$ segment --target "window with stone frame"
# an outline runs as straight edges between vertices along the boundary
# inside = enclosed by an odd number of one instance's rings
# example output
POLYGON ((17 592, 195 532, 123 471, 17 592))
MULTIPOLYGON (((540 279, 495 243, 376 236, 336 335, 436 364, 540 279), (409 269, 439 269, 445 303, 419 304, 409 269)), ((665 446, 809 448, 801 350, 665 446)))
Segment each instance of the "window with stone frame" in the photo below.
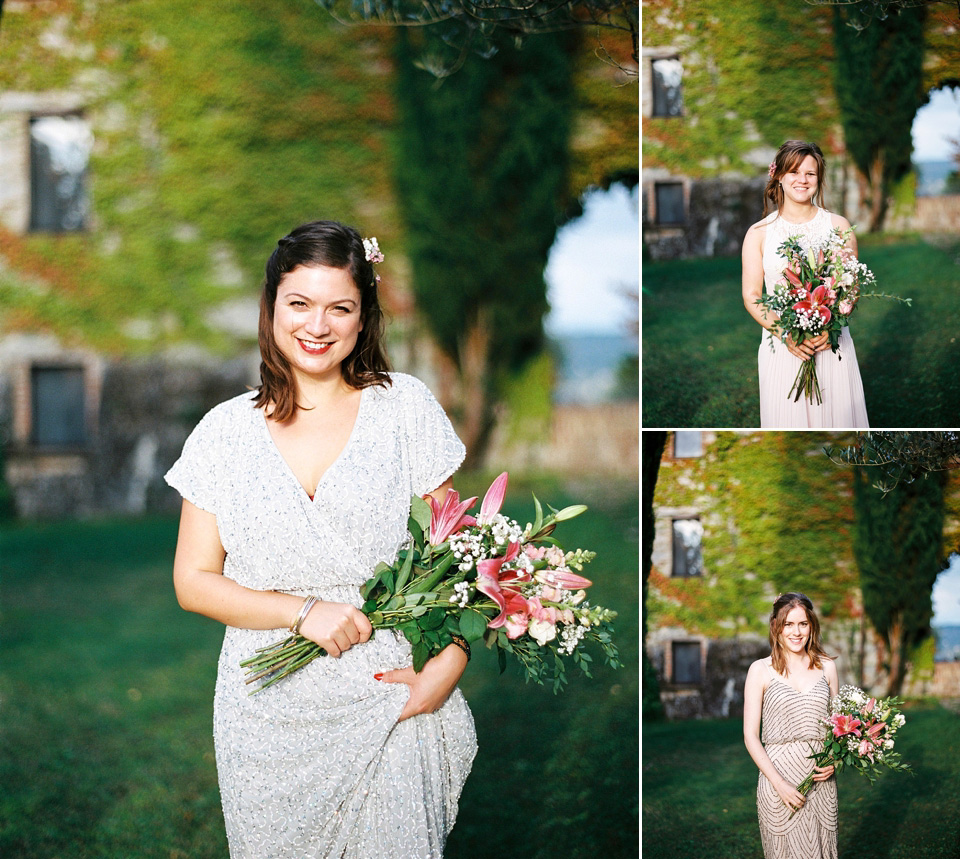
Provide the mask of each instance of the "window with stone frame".
POLYGON ((675 431, 674 436, 674 458, 695 458, 703 455, 703 446, 702 433, 698 431, 675 431))
POLYGON ((74 448, 84 446, 88 440, 86 399, 87 395, 85 369, 81 366, 35 365, 30 368, 31 408, 30 432, 32 445, 39 448, 74 448))
POLYGON ((683 67, 678 56, 653 58, 651 62, 651 77, 653 96, 652 117, 683 117, 682 76, 683 67))
POLYGON ((672 577, 694 577, 701 576, 703 572, 703 566, 701 546, 703 528, 699 518, 677 518, 672 520, 672 577))
POLYGON ((671 663, 672 673, 671 682, 676 685, 699 685, 702 681, 701 650, 701 642, 690 642, 672 641, 671 646, 671 663))
POLYGON ((79 114, 36 115, 30 118, 30 213, 29 228, 31 232, 76 232, 86 230, 89 208, 88 185, 88 168, 93 145, 93 136, 88 122, 79 114))
POLYGON ((654 186, 655 208, 655 220, 658 225, 667 226, 674 226, 683 225, 686 221, 684 187, 682 182, 656 182, 654 186))

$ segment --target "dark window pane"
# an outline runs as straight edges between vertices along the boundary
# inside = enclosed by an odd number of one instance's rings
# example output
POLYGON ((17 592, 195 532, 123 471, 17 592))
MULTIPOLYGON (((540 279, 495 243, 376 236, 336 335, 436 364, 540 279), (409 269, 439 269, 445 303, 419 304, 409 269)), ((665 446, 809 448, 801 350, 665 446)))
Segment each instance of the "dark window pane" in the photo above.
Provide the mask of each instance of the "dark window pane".
POLYGON ((43 368, 33 367, 32 372, 32 427, 34 444, 42 446, 69 446, 82 444, 86 441, 85 422, 85 402, 84 373, 82 368, 43 368))
POLYGON ((695 431, 676 431, 674 439, 674 455, 676 458, 685 457, 699 457, 703 453, 701 432, 695 431))
POLYGON ((667 225, 676 225, 685 223, 683 183, 657 183, 655 187, 656 209, 656 220, 658 224, 667 225))
POLYGON ((84 230, 88 206, 86 183, 87 168, 93 140, 88 124, 79 116, 49 116, 34 119, 31 123, 31 230, 60 232, 84 230))
POLYGON ((701 540, 703 531, 701 522, 697 519, 678 519, 673 521, 673 568, 672 575, 676 577, 698 576, 702 574, 701 540))
POLYGON ((653 115, 660 117, 673 117, 682 116, 683 108, 681 83, 682 79, 682 65, 679 59, 674 58, 652 60, 653 107, 653 115))
POLYGON ((701 648, 699 642, 672 642, 673 683, 678 684, 699 684, 701 680, 701 648))

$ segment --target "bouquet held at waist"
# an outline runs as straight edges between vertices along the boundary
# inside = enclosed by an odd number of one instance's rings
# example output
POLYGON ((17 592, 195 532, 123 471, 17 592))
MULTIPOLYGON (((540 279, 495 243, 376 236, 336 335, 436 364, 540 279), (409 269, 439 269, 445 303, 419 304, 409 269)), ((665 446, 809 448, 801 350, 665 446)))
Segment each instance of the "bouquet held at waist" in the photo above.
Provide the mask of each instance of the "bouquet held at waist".
MULTIPOLYGON (((584 504, 545 513, 534 495, 534 521, 523 527, 499 513, 509 478, 505 471, 489 487, 476 517, 467 514, 477 497, 461 501, 456 490, 448 491, 443 503, 412 497, 408 541, 393 564, 379 563, 360 591, 364 601, 362 609, 375 629, 397 629, 411 644, 414 669, 419 672, 427 661, 458 638, 470 643, 484 639, 488 647, 497 649, 501 674, 509 656, 515 659, 530 681, 551 680, 556 693, 565 683, 566 656, 589 677, 592 658, 582 645, 590 641, 600 646, 608 665, 621 666, 611 634, 616 612, 590 603, 585 594, 592 581, 579 574, 596 553, 580 549, 565 551, 552 535, 557 525, 586 511, 584 504)), ((296 634, 267 647, 240 664, 247 669, 247 683, 261 682, 255 692, 272 685, 326 652, 317 643, 296 634)))
MULTIPOLYGON (((864 691, 855 686, 845 685, 832 701, 830 715, 822 721, 826 731, 823 750, 809 756, 818 768, 833 765, 837 774, 846 768, 854 769, 874 783, 882 767, 898 771, 911 771, 910 765, 901 762, 901 755, 894 750, 896 734, 906 721, 899 708, 902 702, 896 697, 881 699, 868 697, 864 691)), ((806 797, 814 783, 812 771, 796 789, 806 797)))
MULTIPOLYGON (((765 293, 755 303, 779 316, 778 334, 771 329, 771 339, 789 334, 796 345, 827 332, 832 351, 838 351, 841 331, 847 325, 859 300, 863 298, 887 298, 911 305, 912 299, 871 291, 876 285, 875 275, 867 266, 858 261, 852 249, 845 245, 853 230, 834 228, 823 243, 811 245, 806 251, 800 246, 800 236, 789 237, 778 247, 778 253, 787 259, 787 265, 771 294, 765 293)), ((822 404, 822 394, 817 377, 815 355, 803 362, 788 395, 796 402, 803 394, 810 403, 822 404)))

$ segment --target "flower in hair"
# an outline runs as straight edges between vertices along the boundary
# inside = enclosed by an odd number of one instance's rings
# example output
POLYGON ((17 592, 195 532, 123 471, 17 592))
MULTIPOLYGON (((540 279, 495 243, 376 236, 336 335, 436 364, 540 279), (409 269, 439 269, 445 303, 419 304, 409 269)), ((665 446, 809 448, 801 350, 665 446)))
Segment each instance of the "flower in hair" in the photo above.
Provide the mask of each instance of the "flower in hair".
POLYGON ((772 180, 774 178, 776 171, 776 161, 772 161, 769 166, 768 171, 769 176, 772 180))
POLYGON ((362 239, 365 252, 365 259, 372 264, 381 263, 384 261, 384 254, 380 251, 376 237, 362 239))

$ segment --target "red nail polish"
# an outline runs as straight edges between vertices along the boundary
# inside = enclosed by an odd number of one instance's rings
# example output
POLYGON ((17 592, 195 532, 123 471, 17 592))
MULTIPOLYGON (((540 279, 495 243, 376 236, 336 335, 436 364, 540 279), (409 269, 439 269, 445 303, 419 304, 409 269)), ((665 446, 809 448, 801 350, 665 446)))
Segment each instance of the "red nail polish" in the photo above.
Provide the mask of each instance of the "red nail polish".
POLYGON ((378 681, 381 681, 383 677, 383 673, 378 673, 374 675, 374 679, 378 681))

